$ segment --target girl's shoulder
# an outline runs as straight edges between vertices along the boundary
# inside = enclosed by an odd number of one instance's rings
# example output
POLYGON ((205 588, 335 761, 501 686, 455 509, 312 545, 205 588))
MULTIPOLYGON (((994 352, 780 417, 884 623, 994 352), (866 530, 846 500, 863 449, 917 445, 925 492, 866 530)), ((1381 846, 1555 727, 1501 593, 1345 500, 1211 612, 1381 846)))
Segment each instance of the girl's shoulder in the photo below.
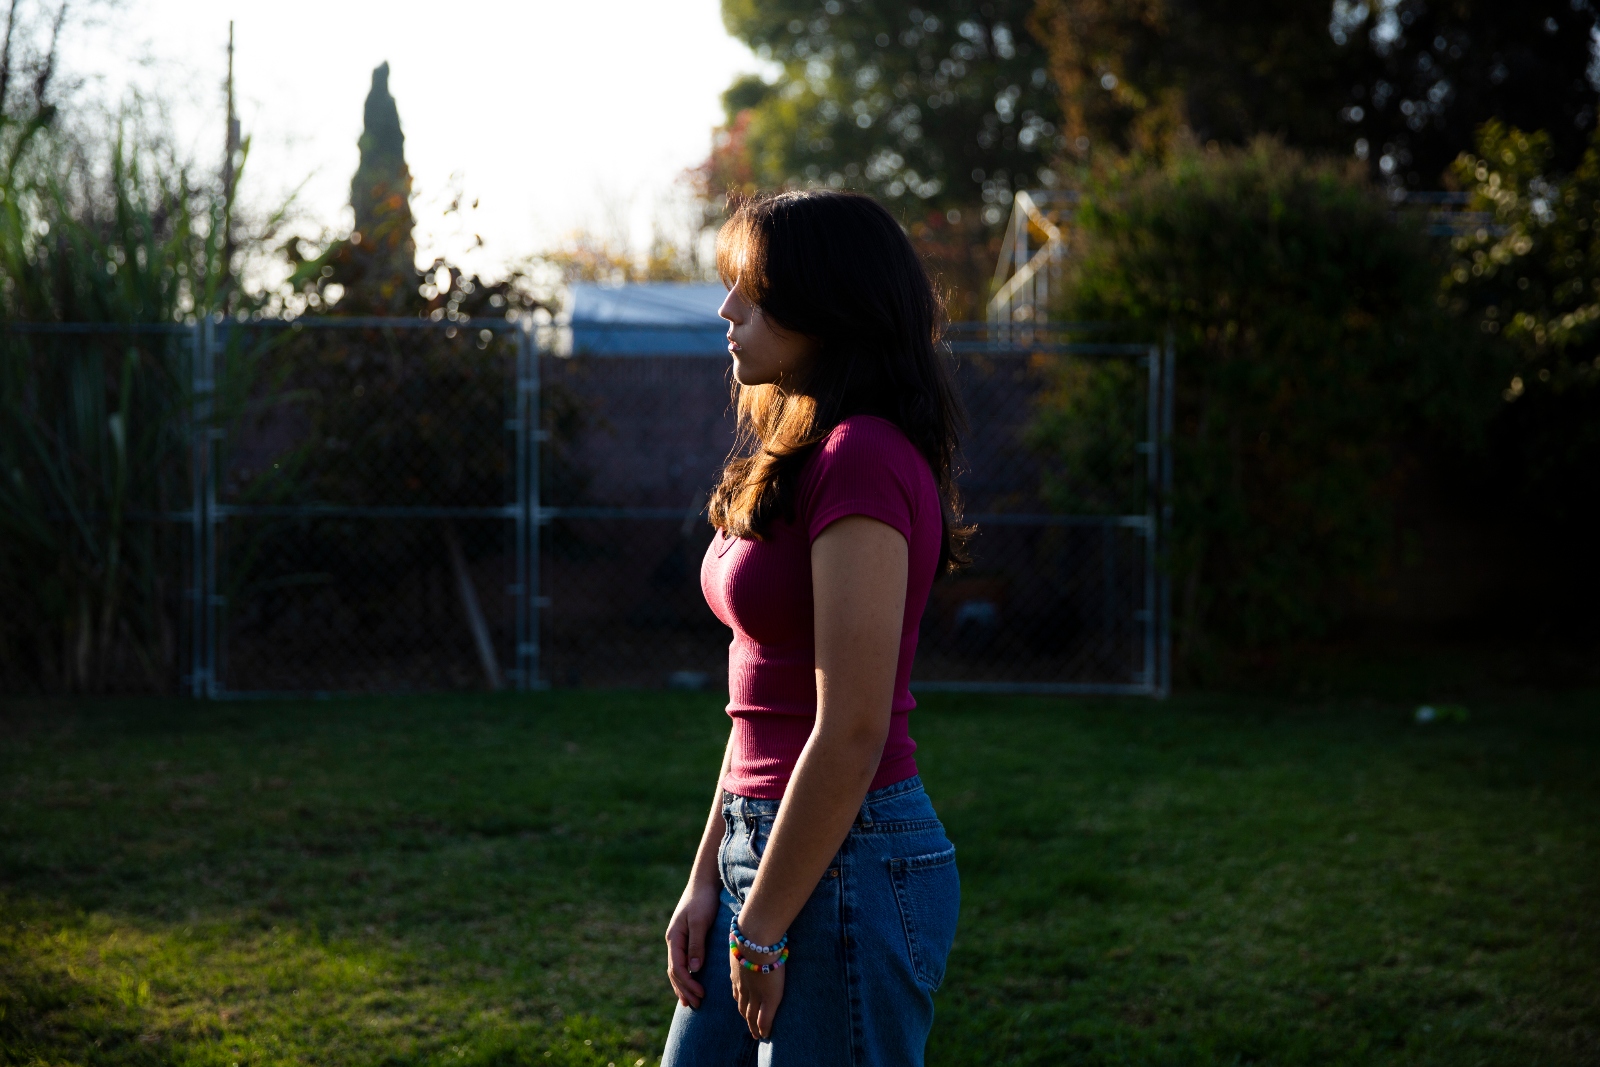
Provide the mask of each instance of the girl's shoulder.
POLYGON ((914 462, 925 467, 926 462, 901 428, 888 419, 879 416, 862 414, 847 417, 834 426, 820 443, 817 452, 820 463, 841 462, 865 462, 874 465, 886 463, 897 465, 914 462))
POLYGON ((935 482, 928 462, 899 426, 887 419, 871 415, 853 415, 843 420, 827 433, 808 460, 801 484, 802 504, 836 490, 859 492, 882 492, 892 490, 915 498, 932 488, 935 482))

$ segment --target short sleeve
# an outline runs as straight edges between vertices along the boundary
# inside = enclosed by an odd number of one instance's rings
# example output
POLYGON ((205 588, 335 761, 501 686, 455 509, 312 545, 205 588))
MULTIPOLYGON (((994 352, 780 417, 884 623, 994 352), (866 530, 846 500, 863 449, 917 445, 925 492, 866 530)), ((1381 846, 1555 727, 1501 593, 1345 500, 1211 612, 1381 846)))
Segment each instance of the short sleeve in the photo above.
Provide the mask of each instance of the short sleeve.
POLYGON ((798 510, 809 540, 814 541, 829 525, 849 515, 863 515, 887 524, 910 541, 919 510, 918 475, 925 462, 898 427, 878 417, 856 416, 842 422, 820 445, 799 487, 798 510))

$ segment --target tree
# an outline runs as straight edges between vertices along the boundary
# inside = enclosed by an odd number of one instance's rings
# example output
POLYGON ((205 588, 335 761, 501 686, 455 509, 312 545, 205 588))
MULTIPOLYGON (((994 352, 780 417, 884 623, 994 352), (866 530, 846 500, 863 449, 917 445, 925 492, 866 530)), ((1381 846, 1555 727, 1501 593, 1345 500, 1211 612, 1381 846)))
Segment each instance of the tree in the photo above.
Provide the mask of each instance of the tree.
POLYGON ((1451 267, 1444 280, 1444 295, 1455 311, 1468 315, 1483 334, 1502 337, 1518 354, 1511 378, 1503 397, 1510 404, 1541 393, 1556 394, 1600 385, 1600 131, 1595 136, 1574 172, 1562 173, 1555 165, 1553 139, 1543 132, 1529 134, 1493 121, 1480 131, 1476 154, 1464 153, 1452 167, 1457 180, 1471 193, 1470 209, 1483 213, 1493 223, 1453 238, 1451 267))
POLYGON ((1596 115, 1595 89, 1589 77, 1597 16, 1587 3, 1551 0, 1512 4, 1490 0, 1402 0, 1385 4, 1319 0, 1042 0, 1030 25, 1049 53, 1053 78, 1060 87, 1068 151, 1080 157, 1092 147, 1162 153, 1182 139, 1240 145, 1263 133, 1305 150, 1357 155, 1389 181, 1411 187, 1436 188, 1451 160, 1471 147, 1473 131, 1491 117, 1552 130, 1559 161, 1574 166, 1596 115))
POLYGON ((359 141, 360 159, 351 187, 351 203, 354 211, 355 231, 351 240, 357 254, 356 259, 365 269, 357 284, 364 282, 370 292, 358 292, 370 305, 398 310, 407 302, 405 288, 414 287, 415 263, 414 219, 410 207, 412 179, 404 158, 404 139, 395 102, 388 89, 389 66, 386 61, 373 71, 371 88, 364 104, 364 129, 359 141))
POLYGON ((1059 153, 1058 104, 1043 52, 1024 27, 1032 0, 923 0, 914 6, 890 0, 723 0, 728 31, 783 68, 772 85, 755 76, 742 77, 724 94, 727 124, 716 132, 712 154, 701 175, 708 199, 717 200, 728 191, 818 185, 861 189, 884 201, 899 216, 950 300, 952 318, 979 316, 998 250, 998 228, 1008 215, 1013 190, 1053 185, 1059 180, 1053 162, 1059 153))
POLYGON ((1349 129, 1345 144, 1359 138, 1381 173, 1412 188, 1435 188, 1456 156, 1473 148, 1477 129, 1490 120, 1549 132, 1553 163, 1567 171, 1577 166, 1596 123, 1596 88, 1590 73, 1596 61, 1594 42, 1600 17, 1586 0, 1400 0, 1392 5, 1336 4, 1335 43, 1354 51, 1356 73, 1347 99, 1338 103, 1349 129))
POLYGON ((1055 182, 1049 164, 1057 148, 1057 103, 1042 51, 1023 29, 1030 4, 1022 0, 927 0, 914 6, 883 0, 777 0, 724 0, 724 19, 731 33, 783 67, 777 82, 770 86, 753 76, 737 81, 724 96, 731 131, 737 129, 741 160, 755 183, 771 188, 787 184, 823 183, 864 189, 911 215, 926 209, 967 209, 986 201, 1008 201, 1010 189, 1055 182))
POLYGON ((1048 50, 1053 78, 1061 93, 1066 147, 1079 160, 1095 147, 1160 154, 1181 137, 1239 145, 1263 133, 1322 148, 1338 141, 1337 107, 1349 83, 1329 31, 1329 0, 1040 0, 1029 25, 1048 50))
MULTIPOLYGON (((514 270, 499 280, 487 281, 438 258, 424 271, 416 267, 415 221, 410 204, 413 183, 404 155, 404 140, 397 105, 388 88, 389 65, 386 61, 375 68, 365 105, 358 166, 350 185, 355 227, 346 239, 334 240, 322 252, 307 255, 302 238, 293 238, 283 247, 293 269, 287 285, 291 311, 302 307, 345 315, 418 315, 455 321, 481 316, 498 316, 543 305, 530 292, 521 273, 514 270)), ((459 195, 445 213, 457 212, 461 206, 459 195)))
POLYGON ((314 309, 336 306, 342 314, 389 315, 416 313, 423 302, 418 289, 423 276, 415 264, 414 218, 410 206, 412 179, 404 157, 404 139, 396 104, 388 88, 389 66, 386 62, 375 68, 364 108, 364 127, 358 143, 360 152, 358 167, 351 183, 351 201, 356 225, 350 235, 309 260, 300 253, 300 240, 291 240, 286 250, 295 268, 290 287, 300 291, 314 309))
POLYGON ((1472 196, 1470 207, 1488 217, 1481 229, 1455 237, 1441 297, 1483 336, 1498 341, 1507 357, 1498 413, 1490 426, 1486 484, 1496 509, 1520 516, 1527 534, 1520 573, 1542 604, 1541 616, 1551 621, 1565 608, 1569 621, 1589 621, 1600 570, 1593 561, 1594 528, 1600 517, 1600 131, 1595 134, 1574 170, 1560 169, 1553 137, 1490 122, 1480 133, 1476 152, 1460 156, 1453 169, 1456 179, 1472 196))

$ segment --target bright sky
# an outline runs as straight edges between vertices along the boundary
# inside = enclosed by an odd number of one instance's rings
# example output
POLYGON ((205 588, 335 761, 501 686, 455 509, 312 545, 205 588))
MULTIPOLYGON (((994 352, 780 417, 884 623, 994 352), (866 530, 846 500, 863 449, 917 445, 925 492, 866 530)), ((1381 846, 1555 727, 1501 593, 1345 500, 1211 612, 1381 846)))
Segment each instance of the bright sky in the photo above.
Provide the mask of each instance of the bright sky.
POLYGON ((709 153, 711 128, 721 120, 720 94, 738 73, 760 69, 759 61, 723 29, 718 0, 487 0, 464 4, 394 0, 127 0, 70 29, 63 57, 66 70, 89 79, 88 92, 113 101, 134 88, 167 105, 181 145, 200 161, 220 160, 224 135, 223 87, 228 21, 235 21, 235 85, 244 134, 254 139, 242 194, 257 207, 277 202, 304 181, 299 203, 311 228, 349 229, 348 196, 372 68, 387 59, 415 182, 419 259, 425 264, 439 253, 481 269, 549 247, 578 226, 645 244, 653 219, 671 224, 675 179, 709 153), (442 214, 456 187, 480 207, 457 218, 442 214), (483 237, 484 250, 472 253, 475 232, 483 237))

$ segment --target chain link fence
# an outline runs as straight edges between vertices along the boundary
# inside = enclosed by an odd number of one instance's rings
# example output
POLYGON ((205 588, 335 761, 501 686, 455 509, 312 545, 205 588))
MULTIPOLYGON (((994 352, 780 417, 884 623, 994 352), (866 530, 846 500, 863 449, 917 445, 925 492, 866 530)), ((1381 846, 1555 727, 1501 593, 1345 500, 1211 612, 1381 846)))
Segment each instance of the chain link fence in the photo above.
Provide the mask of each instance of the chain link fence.
MULTIPOLYGON (((195 696, 556 686, 721 687, 729 635, 702 601, 697 574, 711 531, 704 518, 705 500, 733 438, 729 369, 720 330, 651 326, 577 330, 485 320, 300 319, 158 328, 174 440, 181 448, 162 462, 188 496, 144 508, 168 544, 161 556, 171 671, 195 696)), ((914 688, 1163 694, 1167 691, 1167 594, 1161 564, 1164 486, 1169 481, 1170 355, 1150 346, 1096 343, 1082 329, 961 325, 951 329, 950 346, 970 420, 959 473, 969 519, 977 528, 972 567, 936 584, 921 633, 914 688)))

